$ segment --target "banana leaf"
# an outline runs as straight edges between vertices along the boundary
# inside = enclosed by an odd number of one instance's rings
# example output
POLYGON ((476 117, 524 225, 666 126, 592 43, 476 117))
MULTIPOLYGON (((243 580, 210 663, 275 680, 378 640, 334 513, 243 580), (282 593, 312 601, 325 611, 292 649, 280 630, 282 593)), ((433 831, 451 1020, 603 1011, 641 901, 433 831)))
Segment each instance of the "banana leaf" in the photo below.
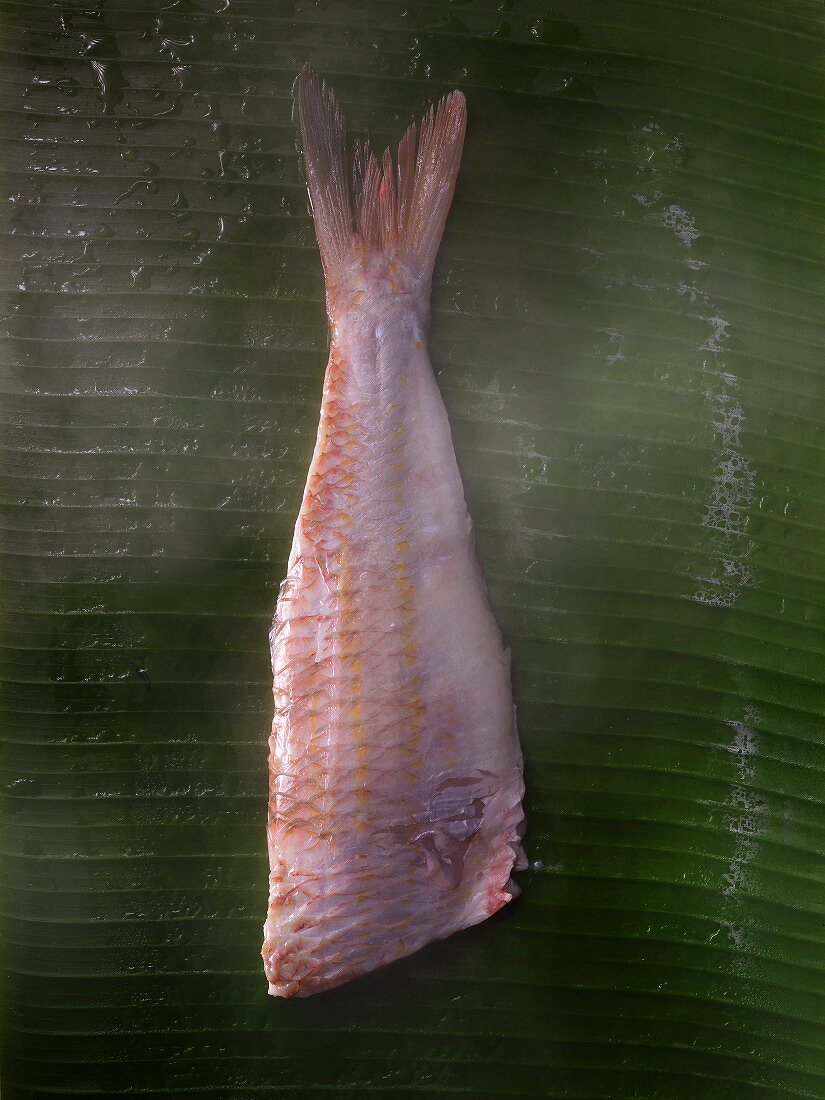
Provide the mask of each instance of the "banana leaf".
POLYGON ((409 0, 2 0, 2 160, 9 199, 2 250, 4 307, 2 480, 3 1097, 173 1098, 360 1097, 768 1098, 825 1096, 823 725, 825 721, 825 444, 822 5, 814 0, 409 0), (266 742, 272 709, 267 634, 314 438, 327 343, 322 275, 296 149, 290 85, 307 60, 333 85, 351 124, 382 147, 453 86, 466 92, 470 120, 463 169, 435 277, 431 344, 496 614, 510 646, 526 767, 529 869, 520 875, 522 898, 487 922, 350 985, 297 1003, 267 998, 259 955, 266 900, 266 742))

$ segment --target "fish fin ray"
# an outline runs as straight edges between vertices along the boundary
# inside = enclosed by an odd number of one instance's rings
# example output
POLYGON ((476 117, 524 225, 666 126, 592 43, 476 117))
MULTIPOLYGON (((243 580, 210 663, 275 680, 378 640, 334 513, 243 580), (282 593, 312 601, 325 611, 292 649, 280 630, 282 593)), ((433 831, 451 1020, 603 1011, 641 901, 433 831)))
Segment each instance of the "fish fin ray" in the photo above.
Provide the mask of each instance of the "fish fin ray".
POLYGON ((416 127, 410 127, 399 146, 397 176, 398 243, 401 250, 425 277, 431 274, 453 197, 460 164, 466 125, 466 103, 463 94, 457 90, 442 98, 422 119, 416 143, 416 127))
POLYGON ((298 77, 295 90, 298 120, 302 138, 307 184, 315 228, 325 272, 330 276, 339 271, 352 247, 353 227, 353 203, 351 187, 352 165, 347 143, 346 120, 332 91, 309 66, 305 65, 298 77))
POLYGON ((334 277, 358 243, 366 252, 397 252, 420 277, 430 278, 453 196, 460 164, 466 125, 466 104, 462 92, 454 90, 426 113, 419 126, 411 125, 399 144, 395 162, 388 148, 379 160, 366 141, 357 140, 350 153, 347 144, 345 118, 332 92, 307 65, 297 80, 298 119, 302 135, 308 188, 319 245, 327 277, 334 277))

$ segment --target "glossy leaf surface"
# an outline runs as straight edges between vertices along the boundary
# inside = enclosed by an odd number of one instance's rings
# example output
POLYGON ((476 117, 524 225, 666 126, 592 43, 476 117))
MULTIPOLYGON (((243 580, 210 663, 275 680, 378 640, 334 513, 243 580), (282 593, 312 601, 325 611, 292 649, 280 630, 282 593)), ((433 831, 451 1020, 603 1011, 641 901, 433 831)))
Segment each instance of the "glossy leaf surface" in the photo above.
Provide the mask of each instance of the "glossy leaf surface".
POLYGON ((825 1096, 822 805, 825 626, 822 6, 809 0, 465 2, 198 0, 54 4, 2 2, 3 54, 2 157, 12 205, 1 256, 6 293, 2 465, 4 869, 4 1100, 51 1096, 380 1097, 748 1098, 825 1096), (351 123, 383 145, 452 86, 465 90, 470 116, 464 167, 436 274, 431 342, 494 606, 510 645, 527 770, 530 870, 522 875, 523 898, 492 920, 355 984, 301 1003, 269 1000, 258 956, 266 901, 266 740, 272 707, 267 634, 314 438, 326 348, 322 278, 297 157, 289 88, 306 59, 332 82, 351 123))

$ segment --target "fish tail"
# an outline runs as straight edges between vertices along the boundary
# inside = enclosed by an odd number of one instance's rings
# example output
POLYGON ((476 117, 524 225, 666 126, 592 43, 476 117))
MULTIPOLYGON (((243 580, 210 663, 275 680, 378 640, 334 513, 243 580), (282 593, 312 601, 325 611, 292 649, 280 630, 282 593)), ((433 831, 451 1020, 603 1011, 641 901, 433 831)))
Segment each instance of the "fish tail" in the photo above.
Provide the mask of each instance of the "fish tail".
POLYGON ((334 282, 358 251, 397 253, 421 278, 430 278, 455 189, 466 126, 466 102, 461 91, 453 91, 427 112, 419 126, 411 125, 400 142, 395 162, 388 148, 379 161, 366 141, 356 141, 351 150, 348 145, 345 118, 331 90, 305 65, 296 83, 298 120, 302 136, 307 182, 315 227, 327 280, 334 282))

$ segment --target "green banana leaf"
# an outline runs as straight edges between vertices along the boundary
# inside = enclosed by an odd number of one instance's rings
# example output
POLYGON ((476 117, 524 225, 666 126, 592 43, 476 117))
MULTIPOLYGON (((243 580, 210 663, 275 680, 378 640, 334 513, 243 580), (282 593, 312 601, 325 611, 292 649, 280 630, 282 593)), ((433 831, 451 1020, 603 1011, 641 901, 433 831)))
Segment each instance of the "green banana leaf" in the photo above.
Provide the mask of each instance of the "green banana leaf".
POLYGON ((73 1097, 384 1097, 745 1098, 824 1097, 825 444, 824 15, 816 0, 172 0, 2 0, 2 162, 11 202, 2 251, 4 308, 2 481, 3 691, 3 1100, 73 1097), (463 169, 435 277, 431 342, 495 611, 510 645, 526 766, 529 870, 519 876, 523 897, 487 922, 343 988, 299 1002, 268 998, 259 955, 266 900, 266 742, 272 706, 267 634, 314 438, 327 342, 322 276, 296 150, 290 85, 306 60, 333 84, 351 125, 383 148, 437 97, 457 86, 468 96, 469 124, 463 169))

